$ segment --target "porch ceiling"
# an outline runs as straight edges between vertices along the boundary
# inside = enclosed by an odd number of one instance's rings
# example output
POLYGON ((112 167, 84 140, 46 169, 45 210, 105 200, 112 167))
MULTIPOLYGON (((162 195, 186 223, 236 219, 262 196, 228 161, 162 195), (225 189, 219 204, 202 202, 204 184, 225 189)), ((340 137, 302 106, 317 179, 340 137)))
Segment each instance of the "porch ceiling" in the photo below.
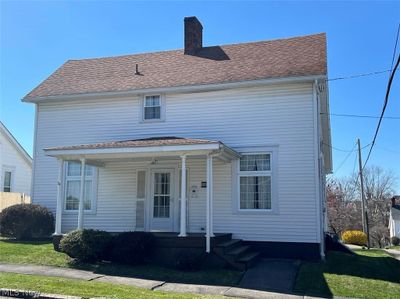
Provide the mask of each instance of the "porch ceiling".
POLYGON ((78 160, 82 158, 94 161, 102 161, 120 159, 148 159, 164 157, 178 157, 183 155, 192 156, 202 156, 211 154, 223 161, 228 162, 239 157, 240 154, 219 141, 173 137, 157 137, 153 138, 132 140, 105 142, 103 143, 76 145, 48 148, 44 149, 46 155, 65 160, 78 160))

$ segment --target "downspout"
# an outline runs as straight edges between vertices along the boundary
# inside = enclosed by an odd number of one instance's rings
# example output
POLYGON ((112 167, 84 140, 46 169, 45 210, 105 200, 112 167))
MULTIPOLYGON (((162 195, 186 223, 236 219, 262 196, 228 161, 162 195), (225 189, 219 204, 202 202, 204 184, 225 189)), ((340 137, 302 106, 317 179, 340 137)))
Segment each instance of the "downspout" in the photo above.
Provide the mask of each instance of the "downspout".
POLYGON ((321 177, 320 152, 321 151, 320 144, 320 126, 319 128, 320 120, 320 107, 318 101, 318 80, 314 80, 313 89, 313 99, 314 121, 314 137, 315 149, 314 147, 315 155, 314 159, 315 167, 315 175, 316 179, 315 182, 316 202, 317 214, 318 218, 317 225, 317 237, 319 240, 320 256, 322 260, 325 260, 325 251, 323 223, 322 198, 321 181, 321 177))

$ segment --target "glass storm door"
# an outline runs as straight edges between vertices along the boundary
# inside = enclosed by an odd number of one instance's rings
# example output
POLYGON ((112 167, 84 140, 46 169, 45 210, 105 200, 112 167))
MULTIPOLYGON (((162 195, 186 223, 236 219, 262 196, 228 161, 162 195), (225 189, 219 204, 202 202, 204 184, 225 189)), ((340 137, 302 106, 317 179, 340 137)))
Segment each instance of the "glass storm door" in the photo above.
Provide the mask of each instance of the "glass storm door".
POLYGON ((173 231, 173 181, 172 183, 173 176, 173 172, 170 170, 155 170, 152 174, 152 190, 151 195, 152 207, 151 212, 152 216, 151 225, 151 231, 173 231))

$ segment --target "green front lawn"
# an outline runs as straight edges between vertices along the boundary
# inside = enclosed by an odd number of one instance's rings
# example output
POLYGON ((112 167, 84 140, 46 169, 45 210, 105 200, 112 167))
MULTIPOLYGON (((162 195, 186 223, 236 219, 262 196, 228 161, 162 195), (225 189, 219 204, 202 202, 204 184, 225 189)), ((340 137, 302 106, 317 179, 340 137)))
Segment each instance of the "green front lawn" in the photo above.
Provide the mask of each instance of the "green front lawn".
POLYGON ((400 252, 400 245, 396 246, 391 246, 387 248, 390 249, 399 250, 400 252))
POLYGON ((223 298, 220 296, 211 296, 187 294, 168 293, 155 291, 133 287, 93 281, 84 281, 54 277, 39 276, 33 275, 26 275, 6 273, 0 273, 0 287, 7 289, 19 289, 51 294, 59 294, 76 296, 80 296, 86 298, 100 297, 124 299, 139 298, 171 298, 175 299, 202 298, 223 298))
POLYGON ((54 250, 52 242, 48 241, 39 241, 33 242, 25 241, 17 241, 5 239, 0 239, 0 263, 32 264, 54 266, 67 267, 71 266, 72 259, 66 255, 58 252, 54 250))
POLYGON ((299 293, 308 295, 337 296, 341 296, 357 298, 399 298, 400 290, 400 261, 391 257, 382 250, 361 250, 357 250, 355 256, 339 252, 330 252, 328 253, 326 262, 304 263, 301 267, 298 274, 295 286, 295 291, 299 293))
POLYGON ((242 272, 224 269, 210 269, 193 272, 185 272, 173 269, 152 265, 127 266, 109 263, 85 264, 75 264, 72 259, 65 254, 54 251, 51 241, 35 242, 23 242, 4 239, 0 240, 0 263, 32 264, 54 266, 76 268, 84 270, 89 270, 100 274, 122 276, 182 283, 200 284, 219 285, 236 286, 239 282, 243 274, 242 272))

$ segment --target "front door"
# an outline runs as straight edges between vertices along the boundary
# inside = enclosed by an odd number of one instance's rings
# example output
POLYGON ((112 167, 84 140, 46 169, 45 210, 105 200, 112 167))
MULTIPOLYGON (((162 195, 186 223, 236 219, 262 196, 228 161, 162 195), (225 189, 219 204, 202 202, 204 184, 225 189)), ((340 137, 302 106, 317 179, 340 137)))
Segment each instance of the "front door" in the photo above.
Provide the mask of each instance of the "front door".
POLYGON ((164 231, 173 232, 173 197, 174 193, 173 174, 173 170, 161 170, 152 170, 151 191, 151 231, 164 231))

